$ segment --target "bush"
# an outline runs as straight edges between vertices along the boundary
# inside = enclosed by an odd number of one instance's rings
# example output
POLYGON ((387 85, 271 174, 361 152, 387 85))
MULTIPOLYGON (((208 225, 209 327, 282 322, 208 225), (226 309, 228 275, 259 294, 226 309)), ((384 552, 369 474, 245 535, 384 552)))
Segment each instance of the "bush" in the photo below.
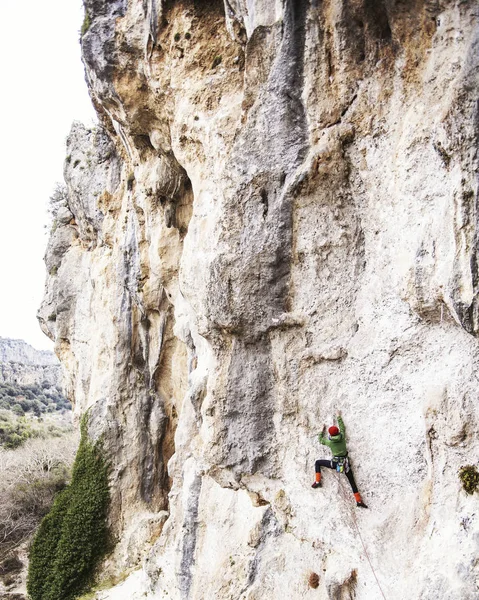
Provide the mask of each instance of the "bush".
POLYGON ((68 206, 68 190, 67 186, 63 183, 58 183, 58 181, 55 185, 54 190, 48 201, 48 210, 50 225, 50 229, 53 230, 56 228, 57 215, 60 208, 63 207, 68 206))
POLYGON ((42 522, 31 547, 27 589, 32 600, 72 600, 77 597, 91 585, 96 565, 107 549, 107 528, 106 521, 109 497, 107 466, 103 456, 101 443, 92 444, 88 439, 86 418, 82 419, 80 444, 73 468, 71 484, 59 494, 50 512, 42 522))
POLYGON ((0 561, 8 557, 10 552, 30 537, 36 529, 40 521, 48 512, 58 491, 64 488, 69 479, 70 471, 77 443, 77 435, 70 433, 52 443, 50 440, 30 439, 21 448, 13 450, 0 449, 0 561))
MULTIPOLYGON (((85 35, 89 29, 91 25, 91 23, 90 18, 88 13, 85 8, 85 10, 84 19, 82 24, 80 34, 82 38, 85 35)), ((70 160, 67 161, 70 162, 71 158, 71 156, 70 155, 70 160)))
POLYGON ((215 57, 212 64, 211 69, 214 69, 220 65, 222 61, 222 56, 219 55, 215 57))
POLYGON ((33 432, 27 420, 23 417, 17 418, 8 411, 4 411, 0 416, 0 447, 3 447, 7 449, 15 449, 22 445, 26 440, 32 436, 33 432))
POLYGON ((42 386, 35 384, 28 385, 1 383, 0 386, 0 409, 7 408, 14 410, 17 414, 21 415, 20 408, 13 408, 16 404, 25 412, 32 412, 38 416, 38 412, 45 412, 49 405, 49 411, 60 411, 71 408, 69 401, 63 395, 59 389, 55 387, 51 387, 43 381, 42 386))
POLYGON ((14 404, 12 408, 12 412, 18 416, 24 416, 25 414, 24 410, 21 405, 22 404, 17 403, 15 404, 14 404))
POLYGON ((9 410, 0 410, 0 457, 2 449, 17 449, 25 443, 30 438, 40 438, 45 439, 58 438, 70 433, 73 431, 70 418, 70 413, 56 411, 53 413, 40 413, 43 417, 35 417, 28 414, 23 417, 19 417, 9 410))
POLYGON ((23 567, 23 563, 19 560, 18 556, 13 555, 2 561, 0 565, 0 577, 8 573, 16 573, 21 571, 23 567))
POLYGON ((479 486, 479 473, 475 465, 468 465, 466 466, 462 466, 459 470, 459 477, 462 483, 463 488, 467 494, 472 495, 476 490, 479 486))

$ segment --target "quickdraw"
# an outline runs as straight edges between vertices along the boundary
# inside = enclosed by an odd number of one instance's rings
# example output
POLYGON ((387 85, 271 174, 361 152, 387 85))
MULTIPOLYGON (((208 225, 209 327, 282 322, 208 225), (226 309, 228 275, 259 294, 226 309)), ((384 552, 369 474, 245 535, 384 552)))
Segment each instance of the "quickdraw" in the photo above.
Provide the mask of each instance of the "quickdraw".
POLYGON ((333 462, 336 463, 336 471, 339 473, 348 473, 350 469, 348 457, 347 456, 345 457, 333 457, 333 462))

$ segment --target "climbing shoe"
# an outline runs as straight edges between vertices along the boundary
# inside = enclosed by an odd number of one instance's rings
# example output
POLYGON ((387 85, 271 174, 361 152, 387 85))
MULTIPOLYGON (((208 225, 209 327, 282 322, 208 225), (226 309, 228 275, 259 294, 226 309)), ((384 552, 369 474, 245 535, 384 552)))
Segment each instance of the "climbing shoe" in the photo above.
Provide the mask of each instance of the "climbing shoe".
POLYGON ((368 508, 367 506, 362 500, 361 496, 359 492, 355 492, 354 495, 355 499, 357 503, 357 507, 368 508))
POLYGON ((312 484, 312 488, 316 489, 317 488, 321 487, 321 482, 315 482, 312 484))

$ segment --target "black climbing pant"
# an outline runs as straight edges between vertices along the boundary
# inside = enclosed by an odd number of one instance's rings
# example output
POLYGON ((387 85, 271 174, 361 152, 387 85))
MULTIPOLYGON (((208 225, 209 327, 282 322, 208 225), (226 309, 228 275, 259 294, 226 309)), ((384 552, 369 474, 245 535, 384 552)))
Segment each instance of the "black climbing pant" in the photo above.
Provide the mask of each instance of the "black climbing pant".
MULTIPOLYGON (((328 460, 323 459, 315 461, 315 469, 316 473, 321 473, 321 466, 323 466, 331 469, 336 470, 338 463, 333 460, 328 460)), ((353 493, 357 493, 358 489, 351 469, 349 466, 349 470, 345 474, 351 486, 353 493)))

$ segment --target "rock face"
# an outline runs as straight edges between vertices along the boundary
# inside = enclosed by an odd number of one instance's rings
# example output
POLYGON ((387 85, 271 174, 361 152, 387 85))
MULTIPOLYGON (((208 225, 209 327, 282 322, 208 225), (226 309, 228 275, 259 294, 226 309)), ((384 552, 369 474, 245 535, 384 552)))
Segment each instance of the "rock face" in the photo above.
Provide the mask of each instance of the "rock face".
POLYGON ((0 383, 17 383, 23 385, 41 384, 45 382, 54 387, 61 386, 62 376, 62 368, 57 358, 54 353, 44 350, 40 351, 35 349, 31 346, 22 340, 6 338, 0 338, 0 383))
POLYGON ((90 26, 81 40, 86 78, 102 126, 92 131, 75 124, 68 141, 65 175, 70 199, 52 236, 46 258, 50 276, 40 319, 67 371, 67 391, 78 415, 90 407, 90 435, 103 435, 112 465, 111 527, 120 540, 104 574, 132 575, 97 598, 260 599, 281 598, 471 600, 479 595, 477 497, 465 495, 458 477, 458 467, 478 461, 478 244, 477 179, 479 36, 477 3, 472 0, 426 0, 230 1, 84 0, 90 26), (345 477, 325 469, 322 489, 311 490, 315 459, 330 456, 315 436, 340 408, 348 430, 348 445, 355 476, 369 510, 357 509, 345 477))

